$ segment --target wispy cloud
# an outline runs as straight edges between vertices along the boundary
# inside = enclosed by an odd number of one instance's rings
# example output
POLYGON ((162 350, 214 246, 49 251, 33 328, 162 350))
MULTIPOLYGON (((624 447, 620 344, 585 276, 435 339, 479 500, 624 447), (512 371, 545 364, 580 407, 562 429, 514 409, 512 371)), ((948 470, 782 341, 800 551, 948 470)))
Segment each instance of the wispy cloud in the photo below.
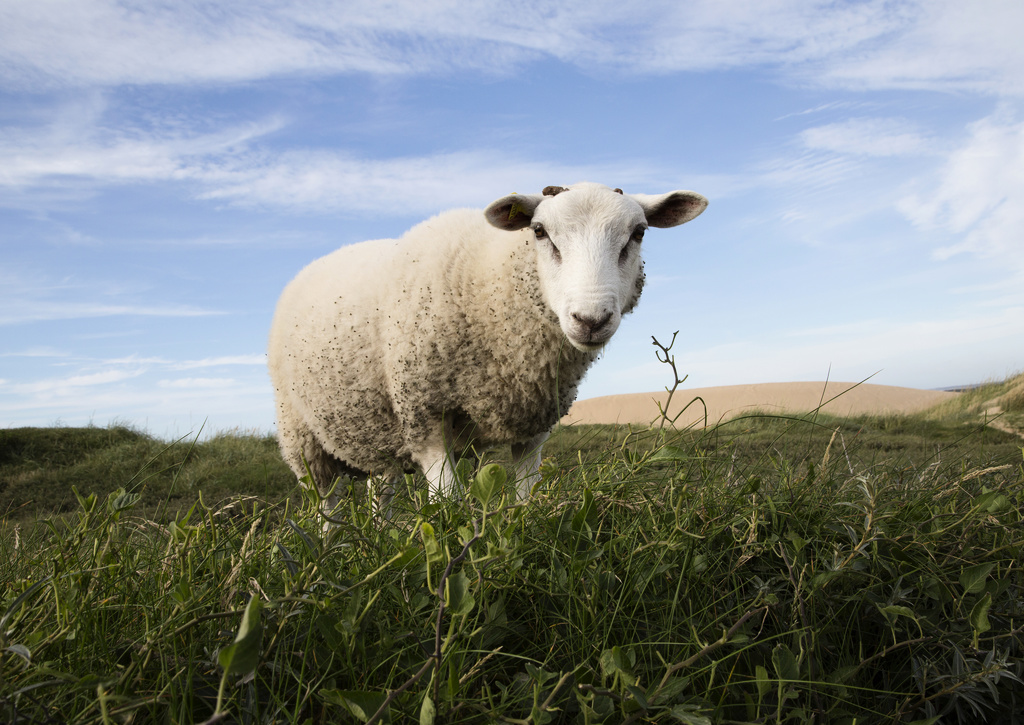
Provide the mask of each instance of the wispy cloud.
POLYGON ((194 360, 188 360, 168 363, 172 369, 185 370, 213 367, 232 366, 265 366, 267 362, 266 354, 261 353, 245 355, 224 356, 194 360))
POLYGON ((920 0, 897 3, 878 0, 841 4, 804 0, 651 2, 639 8, 611 0, 568 0, 555 4, 528 0, 496 4, 402 0, 351 2, 204 2, 155 5, 113 0, 79 0, 62 4, 59 13, 48 3, 7 3, 0 10, 0 58, 7 87, 23 88, 158 83, 222 83, 292 74, 367 73, 381 75, 439 73, 467 70, 506 74, 537 58, 553 57, 591 71, 653 73, 767 66, 794 80, 834 86, 866 88, 919 88, 940 85, 991 93, 1021 93, 1024 88, 1018 69, 1024 65, 1024 50, 1016 32, 1024 23, 1024 7, 1014 0, 990 0, 980 7, 949 0, 920 0))
POLYGON ((195 317, 225 314, 220 311, 204 309, 186 305, 153 306, 147 305, 123 305, 88 302, 69 301, 9 300, 0 313, 0 325, 11 325, 44 321, 126 316, 157 317, 195 317))
POLYGON ((132 370, 117 369, 87 374, 79 374, 57 378, 51 378, 10 385, 8 392, 20 395, 35 395, 45 398, 75 394, 78 389, 105 386, 123 381, 141 375, 144 371, 140 369, 132 370))
POLYGON ((69 187, 157 181, 187 180, 207 174, 207 160, 238 153, 256 139, 282 127, 284 120, 277 118, 268 118, 256 123, 242 124, 207 133, 176 128, 145 128, 129 125, 122 119, 112 126, 107 118, 115 111, 99 100, 93 99, 83 107, 79 102, 70 103, 57 110, 54 119, 45 125, 8 126, 0 134, 0 187, 23 190, 39 187, 69 187))
POLYGON ((853 118, 845 121, 806 129, 800 135, 802 143, 808 148, 845 154, 886 157, 919 154, 929 151, 928 141, 912 124, 902 119, 880 118, 853 118))
POLYGON ((138 317, 142 318, 163 317, 189 318, 222 315, 224 311, 199 307, 191 304, 154 304, 144 300, 147 290, 140 290, 133 281, 126 283, 104 279, 56 278, 47 272, 42 272, 19 265, 11 265, 0 271, 0 326, 5 326, 46 321, 124 317, 138 317))
POLYGON ((496 188, 511 191, 538 190, 552 183, 570 183, 584 179, 614 179, 619 186, 639 185, 644 187, 680 173, 635 162, 572 165, 551 161, 519 159, 497 151, 471 150, 454 153, 384 159, 359 158, 342 151, 318 150, 287 152, 267 159, 234 157, 226 159, 218 166, 197 170, 195 177, 208 189, 199 196, 246 205, 270 206, 347 213, 394 210, 397 199, 401 200, 402 212, 406 214, 430 213, 452 206, 489 204, 496 188))
POLYGON ((8 352, 0 352, 0 357, 7 357, 12 358, 16 357, 37 358, 57 358, 68 357, 70 353, 50 347, 34 347, 23 350, 8 352))
POLYGON ((950 154, 936 179, 920 183, 919 190, 902 198, 898 208, 915 224, 925 229, 939 229, 963 237, 959 243, 936 250, 937 258, 945 259, 959 253, 970 252, 985 257, 997 257, 1024 273, 1024 246, 1021 242, 1021 231, 1024 227, 1024 123, 999 113, 970 125, 968 139, 950 154))
POLYGON ((194 377, 190 378, 164 379, 157 382, 158 387, 165 388, 190 390, 203 389, 221 389, 233 386, 237 381, 232 378, 201 378, 194 377))
POLYGON ((17 420, 19 425, 52 425, 56 414, 62 422, 72 425, 100 422, 130 420, 160 435, 174 435, 196 430, 208 418, 207 433, 241 424, 266 430, 272 423, 272 390, 265 372, 265 357, 262 353, 189 360, 177 360, 141 355, 102 359, 77 356, 61 362, 71 370, 54 376, 41 367, 34 376, 0 380, 0 426, 17 420), (221 375, 177 377, 177 371, 219 367, 221 375))
MULTIPOLYGON (((573 164, 518 158, 499 151, 472 149, 457 152, 387 158, 367 158, 342 149, 319 148, 272 151, 257 143, 264 136, 281 127, 281 119, 268 119, 209 134, 124 127, 112 129, 101 112, 88 121, 58 121, 55 126, 0 136, 0 185, 19 190, 22 200, 35 188, 47 194, 55 187, 86 190, 126 184, 166 182, 177 183, 198 198, 236 205, 346 214, 392 211, 400 198, 404 214, 419 215, 454 206, 487 204, 494 189, 524 190, 588 179, 612 179, 616 185, 646 188, 656 185, 678 183, 679 172, 640 161, 597 164, 573 164)), ((11 197, 6 204, 19 204, 19 197, 11 197)), ((74 115, 74 106, 61 113, 74 115)))
POLYGON ((821 84, 857 90, 880 88, 979 92, 997 95, 1019 95, 1024 93, 1024 78, 1018 70, 1024 66, 1024 46, 1019 41, 1019 29, 1024 26, 1024 5, 1014 0, 990 0, 980 5, 958 2, 954 0, 920 0, 906 3, 869 3, 873 10, 893 20, 863 45, 826 62, 818 79, 821 84))

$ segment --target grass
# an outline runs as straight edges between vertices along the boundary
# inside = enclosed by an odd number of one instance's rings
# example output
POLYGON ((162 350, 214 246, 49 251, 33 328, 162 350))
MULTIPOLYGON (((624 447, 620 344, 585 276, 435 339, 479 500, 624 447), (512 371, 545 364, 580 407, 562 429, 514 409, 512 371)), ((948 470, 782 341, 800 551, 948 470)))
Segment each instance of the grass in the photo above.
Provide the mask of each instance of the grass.
POLYGON ((243 491, 270 500, 281 500, 295 490, 294 476, 279 455, 276 440, 271 436, 221 434, 202 442, 178 441, 170 444, 129 428, 55 428, 0 429, 0 513, 6 520, 34 520, 42 516, 72 512, 80 507, 71 487, 103 497, 122 487, 138 493, 139 497, 133 508, 133 514, 165 522, 183 508, 189 508, 201 490, 208 500, 219 500, 243 491))
POLYGON ((956 398, 928 413, 932 419, 947 420, 961 420, 971 417, 989 422, 994 421, 994 426, 1018 432, 1024 430, 1024 372, 998 382, 990 382, 965 390, 956 398))
POLYGON ((419 485, 398 496, 394 518, 382 523, 359 496, 347 501, 325 534, 315 496, 300 494, 267 438, 233 434, 202 443, 165 444, 124 428, 0 431, 0 682, 0 719, 16 723, 271 722, 744 723, 1009 722, 1024 715, 1020 558, 1024 544, 1024 462, 1021 438, 984 425, 969 404, 962 410, 907 418, 743 417, 710 431, 674 432, 593 426, 555 430, 535 496, 526 506, 507 498, 503 468, 489 463, 465 475, 465 500, 425 503, 419 485))

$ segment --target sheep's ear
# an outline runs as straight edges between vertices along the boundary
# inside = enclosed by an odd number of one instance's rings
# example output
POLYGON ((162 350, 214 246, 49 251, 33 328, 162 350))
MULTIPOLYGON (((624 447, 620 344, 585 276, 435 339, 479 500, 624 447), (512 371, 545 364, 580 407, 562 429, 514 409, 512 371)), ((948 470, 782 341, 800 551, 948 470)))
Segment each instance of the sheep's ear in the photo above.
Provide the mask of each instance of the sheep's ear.
POLYGON ((484 212, 487 219, 490 224, 500 229, 511 231, 522 229, 528 226, 539 203, 543 200, 544 196, 521 194, 510 194, 490 204, 484 212))
POLYGON ((708 205, 708 200, 702 195, 692 191, 673 191, 662 195, 631 194, 629 196, 638 202, 643 209, 648 224, 653 227, 665 228, 680 225, 693 219, 702 213, 708 205))

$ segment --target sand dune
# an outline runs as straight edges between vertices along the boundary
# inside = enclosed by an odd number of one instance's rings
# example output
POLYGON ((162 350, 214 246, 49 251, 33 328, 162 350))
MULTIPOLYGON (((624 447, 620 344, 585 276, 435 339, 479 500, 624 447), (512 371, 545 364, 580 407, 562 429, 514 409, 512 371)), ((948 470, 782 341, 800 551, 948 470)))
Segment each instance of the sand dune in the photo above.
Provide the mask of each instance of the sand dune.
MULTIPOLYGON (((673 398, 668 416, 674 416, 690 404, 676 423, 681 427, 704 423, 704 405, 694 398, 700 397, 707 407, 707 421, 711 424, 754 410, 769 412, 804 413, 821 407, 823 411, 839 416, 919 412, 958 395, 958 393, 869 384, 834 382, 798 382, 755 384, 677 390, 673 398)), ((606 396, 577 401, 563 418, 561 423, 648 424, 660 419, 657 402, 664 404, 668 392, 606 396)))

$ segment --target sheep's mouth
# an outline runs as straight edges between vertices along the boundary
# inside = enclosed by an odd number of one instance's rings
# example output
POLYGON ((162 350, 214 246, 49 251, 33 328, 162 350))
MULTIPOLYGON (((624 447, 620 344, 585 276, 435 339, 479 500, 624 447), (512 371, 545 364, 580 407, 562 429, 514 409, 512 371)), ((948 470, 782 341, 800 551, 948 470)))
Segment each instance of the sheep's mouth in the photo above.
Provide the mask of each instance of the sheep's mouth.
POLYGON ((566 334, 566 338, 573 347, 583 352, 593 352, 601 349, 610 341, 610 336, 603 339, 580 339, 576 336, 572 334, 566 334))

